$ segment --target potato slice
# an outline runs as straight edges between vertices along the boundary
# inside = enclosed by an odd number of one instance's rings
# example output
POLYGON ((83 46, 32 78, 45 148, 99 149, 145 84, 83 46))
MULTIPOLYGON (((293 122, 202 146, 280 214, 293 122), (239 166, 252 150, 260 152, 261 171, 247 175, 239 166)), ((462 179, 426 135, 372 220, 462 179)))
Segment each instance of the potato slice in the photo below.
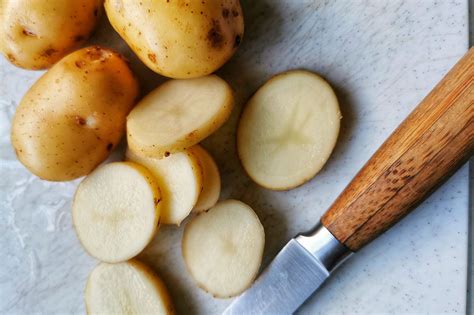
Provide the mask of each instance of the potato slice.
POLYGON ((334 148, 339 132, 341 116, 336 96, 330 85, 316 74, 306 71, 298 70, 279 74, 263 85, 250 100, 244 110, 239 123, 237 134, 237 144, 239 157, 246 172, 258 184, 269 189, 282 190, 294 188, 308 181, 318 173, 326 162, 334 148))
POLYGON ((80 242, 88 253, 100 260, 111 263, 125 261, 139 254, 151 240, 157 230, 160 214, 160 191, 150 172, 144 167, 131 162, 114 162, 98 168, 81 182, 76 192, 73 203, 73 223, 80 242))
POLYGON ((195 79, 167 81, 142 99, 127 117, 127 140, 130 148, 147 156, 161 158, 175 152, 183 150, 199 142, 219 128, 228 118, 231 112, 233 103, 233 95, 230 87, 225 81, 215 75, 211 75, 195 79))
POLYGON ((262 260, 265 238, 263 227, 254 211, 248 205, 236 200, 229 200, 220 202, 207 212, 201 213, 186 225, 183 236, 182 245, 182 252, 187 268, 200 287, 216 297, 224 298, 238 295, 251 285, 257 274, 262 260))
POLYGON ((199 145, 195 145, 188 150, 197 157, 202 170, 203 186, 202 190, 196 203, 194 207, 193 211, 198 213, 209 209, 214 206, 217 202, 219 198, 221 187, 221 182, 220 177, 219 170, 213 158, 204 148, 199 145))
POLYGON ((196 203, 202 189, 202 171, 197 156, 190 152, 184 151, 175 153, 165 158, 160 159, 141 156, 130 149, 128 149, 126 153, 127 160, 143 165, 150 171, 155 178, 160 188, 162 200, 161 203, 161 223, 166 224, 174 224, 179 226, 182 221, 189 215, 196 203))
POLYGON ((85 294, 85 301, 86 309, 88 314, 174 314, 174 309, 172 305, 170 297, 164 284, 147 266, 142 263, 135 260, 115 264, 101 263, 91 272, 86 285, 85 294))

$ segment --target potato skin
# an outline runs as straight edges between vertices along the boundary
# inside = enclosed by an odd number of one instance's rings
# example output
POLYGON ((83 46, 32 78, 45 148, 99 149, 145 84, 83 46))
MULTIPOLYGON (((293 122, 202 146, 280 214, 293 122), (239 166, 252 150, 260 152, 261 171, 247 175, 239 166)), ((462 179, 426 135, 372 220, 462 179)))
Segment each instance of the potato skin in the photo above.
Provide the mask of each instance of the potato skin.
POLYGON ((204 1, 186 0, 146 0, 138 1, 116 0, 106 0, 104 6, 108 17, 113 27, 147 66, 154 71, 165 76, 173 78, 191 78, 203 76, 212 73, 220 67, 232 56, 242 40, 244 29, 244 20, 239 0, 208 0, 204 1))
POLYGON ((124 133, 126 117, 134 105, 139 92, 138 84, 126 61, 117 53, 105 48, 95 46, 81 49, 63 58, 41 77, 26 93, 18 107, 13 119, 11 141, 19 160, 33 173, 43 179, 54 181, 64 181, 74 179, 89 173, 109 155, 124 133))
POLYGON ((86 40, 94 29, 97 23, 103 0, 0 0, 0 48, 3 55, 13 64, 22 68, 35 70, 48 68, 86 40))

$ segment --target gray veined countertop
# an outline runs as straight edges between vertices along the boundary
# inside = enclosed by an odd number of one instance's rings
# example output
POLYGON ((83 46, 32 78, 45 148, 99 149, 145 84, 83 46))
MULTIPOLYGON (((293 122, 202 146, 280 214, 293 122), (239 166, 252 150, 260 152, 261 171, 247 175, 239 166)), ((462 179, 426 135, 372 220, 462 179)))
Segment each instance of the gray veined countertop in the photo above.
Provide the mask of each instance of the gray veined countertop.
MULTIPOLYGON (((311 228, 325 210, 375 150, 468 48, 468 0, 443 1, 419 0, 370 1, 246 0, 243 4, 246 17, 246 32, 243 43, 235 57, 218 73, 235 88, 237 104, 230 122, 203 143, 216 158, 222 173, 223 185, 222 200, 230 197, 243 200, 255 209, 266 230, 265 265, 286 241, 297 233, 311 228), (273 192, 257 187, 243 173, 236 158, 233 137, 238 115, 243 104, 253 91, 273 74, 292 68, 306 68, 317 72, 329 80, 336 89, 344 118, 339 142, 331 159, 321 173, 308 184, 288 192, 273 192)), ((464 313, 466 300, 468 208, 468 172, 465 166, 404 221, 349 260, 320 291, 301 308, 301 314, 464 313)), ((21 70, 9 65, 2 57, 0 66, 0 314, 50 314, 84 313, 82 294, 86 278, 96 262, 81 249, 71 225, 71 199, 78 181, 66 183, 47 183, 32 176, 16 160, 9 141, 10 120, 23 94, 41 73, 21 70)), ((152 243, 139 258, 150 264, 162 277, 169 288, 178 311, 183 314, 219 314, 231 300, 214 299, 198 288, 186 273, 180 251, 181 228, 162 227, 152 243)), ((144 68, 112 31, 105 18, 93 41, 117 48, 129 57, 146 91, 164 80, 144 68)))

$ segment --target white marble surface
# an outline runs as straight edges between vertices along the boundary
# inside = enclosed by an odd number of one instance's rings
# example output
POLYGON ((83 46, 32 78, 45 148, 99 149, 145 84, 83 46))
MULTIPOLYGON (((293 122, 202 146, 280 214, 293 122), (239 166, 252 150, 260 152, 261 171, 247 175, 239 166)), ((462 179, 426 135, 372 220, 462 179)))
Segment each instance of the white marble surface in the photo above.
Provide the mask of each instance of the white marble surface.
MULTIPOLYGON (((215 156, 222 172, 224 189, 221 198, 238 198, 248 203, 256 210, 266 229, 265 265, 290 237, 313 226, 324 211, 380 144, 467 49, 467 0, 444 1, 418 0, 369 1, 243 0, 247 23, 244 41, 236 56, 219 72, 236 90, 237 106, 229 122, 204 143, 215 156), (235 156, 234 131, 241 106, 256 88, 275 73, 292 68, 306 68, 320 73, 333 84, 340 99, 344 117, 340 140, 332 157, 322 172, 308 184, 289 192, 272 192, 258 187, 244 176, 235 156)), ((467 269, 468 183, 467 168, 465 167, 403 221, 352 258, 300 310, 300 314, 339 314, 464 313, 467 269)), ((0 314, 53 314, 84 313, 83 292, 86 277, 96 262, 81 249, 71 226, 70 201, 78 181, 67 183, 50 183, 39 180, 27 172, 16 160, 9 141, 10 120, 23 94, 41 73, 19 70, 0 59, 0 314)), ((163 227, 145 252, 138 256, 149 264, 165 279, 180 314, 219 314, 230 301, 214 299, 196 287, 185 271, 180 251, 181 228, 163 227)), ((146 92, 164 79, 146 70, 131 54, 110 28, 105 20, 92 42, 114 46, 129 56, 146 92)))

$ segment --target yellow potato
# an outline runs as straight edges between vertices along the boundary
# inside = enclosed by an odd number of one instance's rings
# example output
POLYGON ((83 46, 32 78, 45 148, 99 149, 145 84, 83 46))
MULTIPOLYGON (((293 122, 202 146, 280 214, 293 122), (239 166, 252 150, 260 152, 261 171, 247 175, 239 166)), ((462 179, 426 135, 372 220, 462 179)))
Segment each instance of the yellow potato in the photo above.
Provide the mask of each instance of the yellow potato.
POLYGON ((127 118, 127 139, 129 147, 134 151, 144 156, 160 158, 168 156, 172 153, 184 150, 196 144, 211 134, 223 125, 229 117, 233 106, 233 94, 229 85, 215 74, 203 77, 184 80, 170 80, 161 85, 144 97, 130 113, 127 118))
POLYGON ((104 5, 108 17, 113 27, 147 66, 154 71, 168 77, 177 78, 190 78, 203 76, 212 73, 220 67, 232 56, 242 40, 244 28, 244 20, 239 0, 187 1, 157 1, 147 0, 137 1, 115 0, 106 0, 104 5))
POLYGON ((128 260, 130 261, 114 264, 100 263, 91 273, 87 281, 85 292, 85 303, 87 314, 143 314, 170 315, 175 313, 168 290, 160 278, 146 265, 136 260, 128 260))
POLYGON ((17 66, 27 69, 43 69, 48 68, 86 40, 96 26, 101 8, 102 0, 0 0, 0 50, 9 61, 17 66))
POLYGON ((124 132, 126 116, 133 106, 139 91, 137 82, 126 61, 117 53, 107 49, 98 47, 89 47, 77 51, 65 57, 56 64, 37 81, 26 94, 18 107, 13 120, 11 140, 19 160, 33 173, 43 179, 55 181, 71 180, 90 173, 96 166, 106 159, 110 152, 120 140, 124 132))

